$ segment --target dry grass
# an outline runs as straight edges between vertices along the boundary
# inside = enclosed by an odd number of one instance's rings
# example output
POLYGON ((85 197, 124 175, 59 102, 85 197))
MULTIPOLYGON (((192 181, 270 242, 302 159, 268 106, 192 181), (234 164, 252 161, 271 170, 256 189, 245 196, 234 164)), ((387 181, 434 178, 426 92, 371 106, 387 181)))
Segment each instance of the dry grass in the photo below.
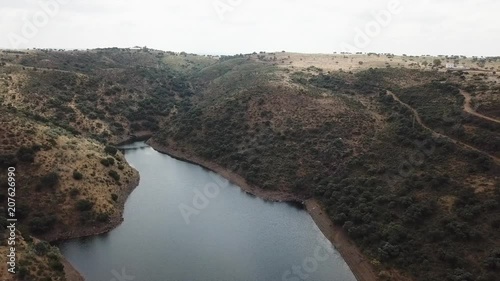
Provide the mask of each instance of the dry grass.
MULTIPOLYGON (((442 62, 442 68, 439 69, 445 72, 445 67, 446 63, 454 63, 454 59, 444 57, 424 56, 392 56, 373 54, 369 55, 365 54, 312 54, 290 53, 277 52, 277 53, 258 54, 252 56, 255 60, 259 56, 264 56, 265 60, 275 63, 281 67, 297 69, 299 70, 306 69, 313 66, 327 71, 336 71, 341 70, 354 72, 371 68, 400 67, 415 69, 430 70, 434 60, 439 58, 442 62)), ((483 71, 500 71, 500 61, 485 62, 484 67, 479 67, 473 58, 460 58, 458 65, 468 68, 477 68, 483 71)))

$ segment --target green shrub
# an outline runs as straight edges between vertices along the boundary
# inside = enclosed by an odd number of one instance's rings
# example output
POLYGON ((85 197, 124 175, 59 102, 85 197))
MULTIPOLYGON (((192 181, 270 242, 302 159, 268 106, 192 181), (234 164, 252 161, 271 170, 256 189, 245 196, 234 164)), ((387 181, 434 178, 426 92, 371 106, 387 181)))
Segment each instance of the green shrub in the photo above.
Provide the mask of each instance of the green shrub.
POLYGON ((4 214, 0 215, 0 227, 6 228, 8 226, 8 222, 6 217, 5 217, 2 215, 4 214))
POLYGON ((21 221, 25 219, 29 215, 31 211, 31 207, 24 202, 19 202, 16 207, 16 215, 17 219, 21 221))
POLYGON ((83 177, 82 173, 79 173, 81 172, 75 170, 73 173, 73 178, 76 180, 81 180, 83 177))
POLYGON ((100 163, 105 166, 108 167, 110 166, 109 160, 107 159, 101 159, 100 163))
POLYGON ((116 171, 112 170, 108 172, 109 176, 111 176, 115 181, 119 181, 120 180, 120 176, 116 171))
POLYGON ((64 270, 64 265, 58 260, 50 260, 49 263, 50 268, 53 268, 51 269, 61 272, 65 271, 64 270))
POLYGON ((20 266, 17 275, 18 273, 18 277, 22 280, 24 280, 27 276, 29 272, 29 271, 26 267, 22 266, 20 266))
POLYGON ((85 224, 86 224, 92 221, 93 217, 93 213, 90 211, 84 211, 80 213, 80 223, 85 224))
POLYGON ((114 156, 117 152, 117 148, 113 146, 109 146, 109 145, 105 147, 105 152, 110 155, 114 156))
POLYGON ((22 162, 32 163, 34 162, 35 154, 36 152, 31 148, 25 147, 23 146, 18 150, 16 155, 18 159, 22 162))
POLYGON ((50 248, 50 244, 49 244, 46 242, 39 242, 34 245, 34 252, 39 256, 43 256, 47 254, 49 252, 50 248))
POLYGON ((108 157, 107 160, 109 164, 110 165, 114 165, 115 161, 115 159, 111 157, 108 157))
POLYGON ((6 167, 4 168, 15 166, 17 165, 17 161, 15 156, 13 155, 0 155, 0 167, 6 167))
POLYGON ((88 211, 92 209, 94 205, 94 203, 86 199, 81 199, 77 201, 76 205, 77 211, 78 209, 81 213, 82 212, 88 211))
POLYGON ((105 222, 109 221, 109 215, 106 213, 99 213, 98 215, 97 213, 96 220, 99 222, 105 222))
POLYGON ((37 234, 43 234, 49 232, 57 221, 56 217, 52 215, 48 216, 40 217, 34 217, 29 223, 29 228, 32 233, 37 234))
POLYGON ((54 260, 60 260, 60 257, 56 252, 52 251, 48 253, 47 256, 49 259, 54 260))
POLYGON ((74 198, 80 194, 79 190, 76 188, 71 188, 69 193, 71 198, 74 198))

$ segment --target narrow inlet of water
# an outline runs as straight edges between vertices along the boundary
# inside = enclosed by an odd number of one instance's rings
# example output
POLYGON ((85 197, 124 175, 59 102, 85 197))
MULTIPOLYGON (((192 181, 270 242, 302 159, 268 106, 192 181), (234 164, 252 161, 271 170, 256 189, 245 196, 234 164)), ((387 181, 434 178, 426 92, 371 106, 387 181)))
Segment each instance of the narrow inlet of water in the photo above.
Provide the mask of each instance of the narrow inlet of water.
POLYGON ((177 160, 154 150, 141 142, 126 146, 125 156, 128 162, 140 172, 141 178, 140 184, 129 197, 125 206, 123 223, 109 234, 67 241, 59 245, 62 253, 88 281, 130 281, 134 280, 155 281, 277 281, 281 280, 290 281, 306 280, 321 281, 355 281, 353 274, 340 255, 318 229, 306 211, 286 203, 267 202, 247 194, 220 176, 198 166, 177 160))

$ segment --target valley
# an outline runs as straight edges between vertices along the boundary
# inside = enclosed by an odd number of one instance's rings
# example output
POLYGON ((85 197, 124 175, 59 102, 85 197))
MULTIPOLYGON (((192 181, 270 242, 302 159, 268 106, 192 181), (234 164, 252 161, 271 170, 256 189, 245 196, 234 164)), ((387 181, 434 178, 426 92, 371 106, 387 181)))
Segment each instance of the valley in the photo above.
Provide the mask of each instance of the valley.
MULTIPOLYGON (((469 58, 458 56, 397 56, 390 54, 301 54, 284 52, 243 54, 232 56, 206 56, 147 49, 138 50, 112 48, 89 50, 51 50, 1 51, 0 56, 0 166, 4 170, 13 165, 19 171, 18 218, 22 246, 18 258, 23 277, 39 280, 81 280, 67 272, 64 259, 58 249, 46 243, 109 232, 121 223, 126 199, 142 178, 117 147, 127 141, 144 140, 155 149, 208 168, 229 179, 247 192, 268 200, 305 202, 306 207, 321 208, 321 216, 309 210, 321 230, 343 256, 358 280, 461 280, 494 281, 500 269, 500 181, 500 107, 500 58, 469 58), (339 241, 352 244, 353 251, 343 248, 339 241), (445 63, 453 63, 462 67, 446 68, 445 63), (356 275, 360 270, 371 274, 356 275)), ((4 263, 7 246, 0 243, 0 262, 4 263)), ((6 195, 3 187, 0 193, 0 204, 5 207, 6 195)), ((2 185, 6 184, 6 172, 0 175, 2 185)), ((6 219, 0 216, 0 225, 5 226, 6 219)))

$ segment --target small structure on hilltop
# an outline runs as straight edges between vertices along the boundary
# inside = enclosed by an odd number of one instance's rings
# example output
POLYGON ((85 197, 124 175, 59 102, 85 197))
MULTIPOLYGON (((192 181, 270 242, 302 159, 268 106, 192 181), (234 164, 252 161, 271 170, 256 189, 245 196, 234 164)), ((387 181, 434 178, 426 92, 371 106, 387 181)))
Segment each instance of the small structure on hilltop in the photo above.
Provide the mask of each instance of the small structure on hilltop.
POLYGON ((454 63, 446 63, 445 67, 447 68, 445 69, 456 70, 462 70, 466 69, 464 65, 457 65, 454 63))

